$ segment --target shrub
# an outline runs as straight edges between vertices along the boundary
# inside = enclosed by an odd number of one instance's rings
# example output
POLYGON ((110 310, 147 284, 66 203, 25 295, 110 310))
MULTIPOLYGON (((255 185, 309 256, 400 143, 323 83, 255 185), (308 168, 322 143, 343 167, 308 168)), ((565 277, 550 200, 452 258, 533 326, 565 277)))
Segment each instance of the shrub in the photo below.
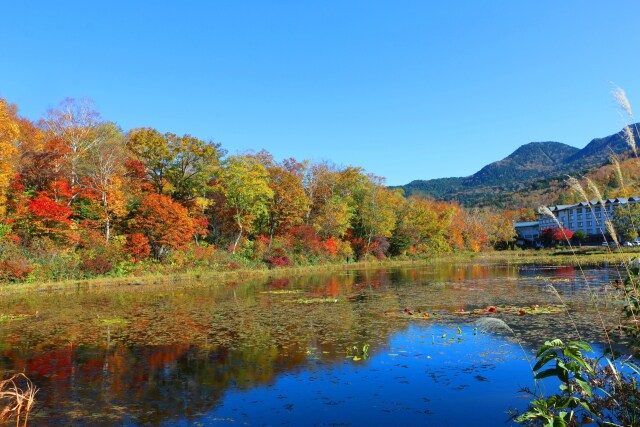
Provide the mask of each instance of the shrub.
POLYGON ((80 267, 83 272, 95 275, 103 275, 107 273, 113 269, 113 265, 104 255, 98 255, 91 259, 84 259, 81 263, 80 267))
POLYGON ((83 276, 80 267, 80 257, 78 253, 72 252, 67 252, 59 251, 53 251, 47 254, 41 254, 33 260, 34 269, 30 276, 36 281, 40 280, 45 281, 53 280, 54 281, 72 279, 83 276))
POLYGON ((338 244, 334 238, 330 237, 322 243, 322 246, 327 255, 331 257, 335 257, 337 255, 338 249, 338 244))
POLYGON ((255 242, 244 237, 240 241, 237 247, 237 255, 247 260, 256 260, 254 248, 255 248, 255 242))
POLYGON ((350 242, 341 240, 337 240, 337 256, 341 259, 347 260, 348 261, 354 258, 354 252, 350 242))
POLYGON ((388 240, 384 237, 377 237, 371 247, 371 251, 375 257, 379 260, 385 259, 387 253, 390 247, 388 240))
POLYGON ((306 254, 316 256, 322 252, 322 244, 318 235, 312 226, 307 225, 299 225, 291 228, 291 233, 294 243, 294 251, 297 253, 306 254))
POLYGON ((259 260, 264 258, 268 254, 269 250, 269 238, 263 235, 258 235, 254 237, 253 247, 252 260, 259 260))
POLYGON ((230 261, 226 263, 226 267, 230 270, 236 270, 240 268, 241 266, 238 262, 234 261, 230 261))
POLYGON ((272 257, 266 257, 265 260, 271 270, 271 268, 282 267, 286 267, 292 265, 292 261, 291 260, 288 256, 274 256, 272 257))
POLYGON ((215 247, 212 245, 200 244, 202 245, 191 245, 190 252, 195 266, 211 266, 215 264, 216 254, 215 247))
POLYGON ((8 258, 0 262, 0 280, 15 281, 21 281, 25 280, 34 268, 26 258, 18 254, 13 254, 8 258))

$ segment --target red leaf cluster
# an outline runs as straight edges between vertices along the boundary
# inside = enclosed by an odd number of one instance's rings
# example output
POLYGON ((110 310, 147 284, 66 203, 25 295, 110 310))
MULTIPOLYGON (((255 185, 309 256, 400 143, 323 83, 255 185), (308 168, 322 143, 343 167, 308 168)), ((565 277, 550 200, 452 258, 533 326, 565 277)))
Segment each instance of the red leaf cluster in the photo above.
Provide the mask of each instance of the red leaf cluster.
POLYGON ((29 211, 38 219, 46 221, 68 224, 71 222, 69 218, 72 212, 67 206, 60 205, 55 201, 49 197, 41 193, 29 202, 29 211))
POLYGON ((552 228, 547 228, 543 230, 541 234, 543 239, 550 240, 559 241, 563 241, 571 239, 574 233, 573 231, 560 227, 550 227, 552 228))
POLYGON ((333 257, 337 255, 338 245, 336 241, 333 237, 331 237, 326 240, 322 243, 323 248, 327 254, 328 255, 332 257, 333 257))

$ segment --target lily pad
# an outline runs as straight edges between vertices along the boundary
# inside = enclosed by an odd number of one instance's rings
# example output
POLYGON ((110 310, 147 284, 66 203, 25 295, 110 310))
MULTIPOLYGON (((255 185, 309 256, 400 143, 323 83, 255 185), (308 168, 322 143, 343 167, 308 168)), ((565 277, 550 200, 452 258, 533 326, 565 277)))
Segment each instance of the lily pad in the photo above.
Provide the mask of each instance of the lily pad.
POLYGON ((101 319, 100 322, 105 325, 124 325, 129 323, 129 321, 125 319, 121 318, 113 318, 111 319, 101 319))
POLYGON ((270 290, 268 291, 262 291, 259 293, 264 294, 298 294, 302 292, 302 290, 270 290))
POLYGON ((334 298, 311 298, 307 299, 301 299, 289 300, 283 301, 288 303, 305 304, 312 304, 333 303, 338 303, 340 299, 334 298))
POLYGON ((3 322, 15 321, 24 320, 32 316, 24 314, 13 315, 9 314, 10 315, 0 315, 0 323, 3 322))
MULTIPOLYGON (((562 305, 545 305, 543 306, 535 305, 529 306, 492 306, 482 309, 475 309, 471 311, 471 314, 476 315, 489 315, 499 313, 521 315, 557 314, 565 312, 566 308, 562 305)), ((463 312, 456 312, 456 314, 466 314, 463 312)))

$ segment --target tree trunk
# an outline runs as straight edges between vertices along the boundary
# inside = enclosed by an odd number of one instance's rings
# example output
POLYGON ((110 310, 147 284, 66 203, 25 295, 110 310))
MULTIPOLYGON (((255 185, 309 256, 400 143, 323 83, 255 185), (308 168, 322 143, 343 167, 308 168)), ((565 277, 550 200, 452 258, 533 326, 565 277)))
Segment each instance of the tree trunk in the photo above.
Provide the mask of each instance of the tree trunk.
POLYGON ((105 228, 105 234, 106 242, 108 245, 110 238, 110 219, 108 214, 107 213, 105 228))
POLYGON ((275 227, 275 218, 272 217, 270 221, 269 230, 269 242, 268 249, 272 249, 271 248, 275 227))
POLYGON ((241 238, 243 230, 243 228, 240 222, 238 220, 239 232, 239 233, 234 243, 233 249, 232 253, 235 254, 237 246, 241 238))
POLYGON ((105 239, 107 244, 109 243, 110 237, 110 216, 108 207, 108 203, 107 194, 104 190, 102 193, 102 202, 105 215, 105 239))

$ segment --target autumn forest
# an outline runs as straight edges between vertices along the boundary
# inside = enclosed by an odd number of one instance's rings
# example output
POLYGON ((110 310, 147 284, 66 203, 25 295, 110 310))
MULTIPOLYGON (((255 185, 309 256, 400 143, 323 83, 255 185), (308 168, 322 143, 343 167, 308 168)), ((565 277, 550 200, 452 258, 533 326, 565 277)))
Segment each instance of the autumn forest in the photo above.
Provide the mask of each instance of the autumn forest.
POLYGON ((117 124, 103 119, 90 100, 66 99, 35 123, 19 115, 17 107, 0 97, 0 279, 4 281, 45 281, 107 276, 162 274, 198 270, 224 270, 312 265, 394 257, 422 258, 445 253, 491 249, 514 238, 513 220, 531 219, 533 211, 502 211, 487 209, 466 209, 457 204, 415 197, 405 198, 400 189, 387 189, 384 179, 357 167, 289 158, 280 160, 265 151, 230 155, 221 144, 149 128, 122 130, 117 124))

